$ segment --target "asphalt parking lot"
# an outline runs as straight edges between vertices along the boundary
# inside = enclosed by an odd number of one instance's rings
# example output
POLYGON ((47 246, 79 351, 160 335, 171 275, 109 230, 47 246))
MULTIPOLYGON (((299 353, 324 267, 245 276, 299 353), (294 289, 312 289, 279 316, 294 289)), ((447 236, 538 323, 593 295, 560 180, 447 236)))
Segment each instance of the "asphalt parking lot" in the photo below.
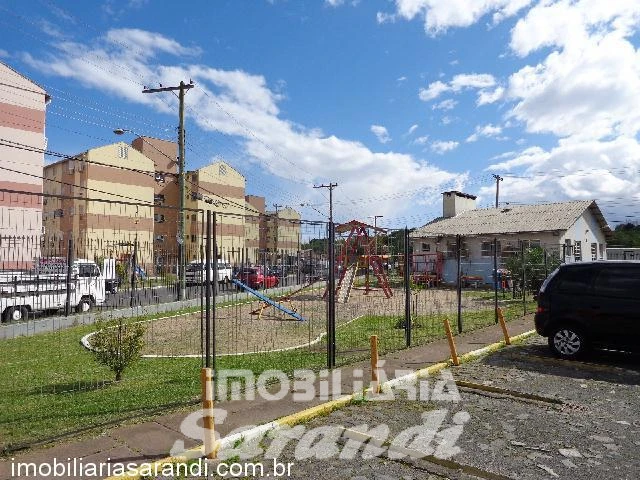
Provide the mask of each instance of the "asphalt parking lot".
MULTIPOLYGON (((640 358, 622 354, 600 353, 591 355, 579 363, 555 359, 549 353, 545 339, 535 336, 523 344, 509 347, 483 359, 450 369, 453 381, 437 375, 422 386, 425 393, 420 399, 409 399, 405 393, 397 391, 394 401, 363 401, 306 423, 299 428, 306 434, 316 428, 318 433, 290 442, 278 455, 279 463, 293 462, 288 478, 305 479, 344 479, 361 480, 466 478, 507 479, 638 479, 640 475, 640 358), (370 435, 363 438, 373 446, 377 438, 382 452, 363 459, 364 444, 352 455, 358 444, 348 441, 362 438, 352 431, 361 429, 364 424, 370 435), (438 433, 431 439, 423 433, 435 429, 438 433), (339 435, 338 441, 324 441, 339 435)), ((269 447, 269 441, 262 440, 261 447, 269 447)), ((270 462, 262 456, 252 460, 270 462)))

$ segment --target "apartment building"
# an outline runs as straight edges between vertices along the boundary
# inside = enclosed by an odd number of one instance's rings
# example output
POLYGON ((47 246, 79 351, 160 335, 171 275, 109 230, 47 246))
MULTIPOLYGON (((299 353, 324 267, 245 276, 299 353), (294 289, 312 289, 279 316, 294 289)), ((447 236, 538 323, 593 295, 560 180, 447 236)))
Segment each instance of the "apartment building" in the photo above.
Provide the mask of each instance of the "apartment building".
POLYGON ((62 198, 47 198, 43 211, 43 221, 46 234, 45 247, 47 256, 64 254, 70 237, 74 240, 76 257, 92 258, 106 257, 124 261, 129 259, 137 242, 137 263, 150 275, 154 270, 153 256, 154 220, 155 164, 152 160, 124 142, 120 142, 91 149, 70 159, 66 159, 46 166, 44 170, 44 191, 62 198))
POLYGON ((257 264, 263 261, 260 253, 261 221, 265 213, 265 198, 260 196, 246 195, 245 198, 246 206, 245 206, 247 215, 245 219, 245 249, 243 263, 250 264, 257 264))
MULTIPOLYGON (((218 161, 194 171, 186 172, 186 208, 204 211, 209 210, 216 212, 216 241, 218 257, 234 264, 239 264, 242 260, 243 250, 245 246, 245 177, 224 161, 218 161)), ((187 261, 200 258, 200 246, 205 220, 203 213, 187 211, 185 252, 187 261)))
POLYGON ((133 140, 132 147, 154 163, 154 184, 153 199, 154 205, 153 244, 154 260, 158 273, 176 271, 178 256, 178 208, 179 204, 178 171, 177 157, 178 153, 178 147, 176 142, 169 141, 145 136, 141 136, 133 140))
POLYGON ((272 263, 289 263, 289 257, 295 257, 300 248, 301 238, 301 227, 300 223, 301 217, 299 213, 290 207, 286 207, 275 211, 267 211, 262 223, 264 235, 261 240, 261 248, 266 252, 272 263))
POLYGON ((42 232, 42 197, 43 185, 41 177, 44 160, 42 149, 46 149, 45 124, 46 107, 50 100, 49 95, 38 85, 0 61, 0 170, 2 178, 0 184, 0 225, 0 270, 31 268, 33 259, 41 255, 39 238, 42 232))

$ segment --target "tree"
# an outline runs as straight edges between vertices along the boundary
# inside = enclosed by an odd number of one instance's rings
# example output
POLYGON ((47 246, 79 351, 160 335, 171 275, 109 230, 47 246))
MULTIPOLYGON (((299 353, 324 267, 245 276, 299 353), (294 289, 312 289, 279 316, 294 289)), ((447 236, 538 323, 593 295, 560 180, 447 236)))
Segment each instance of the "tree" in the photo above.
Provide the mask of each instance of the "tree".
POLYGON ((98 321, 98 331, 92 336, 91 340, 92 352, 97 362, 110 368, 115 374, 115 380, 120 381, 123 373, 128 367, 140 358, 140 354, 144 344, 145 327, 139 322, 126 324, 121 320, 116 320, 109 322, 98 321))
POLYGON ((632 223, 619 224, 612 233, 612 237, 608 244, 613 247, 640 247, 640 225, 636 225, 632 223))
MULTIPOLYGON (((545 250, 541 247, 531 247, 524 250, 524 268, 526 279, 526 289, 531 292, 537 292, 545 279, 547 274, 556 269, 561 263, 561 259, 557 252, 546 253, 546 267, 545 264, 545 250)), ((523 268, 523 257, 519 254, 508 258, 505 263, 506 268, 511 272, 511 277, 517 284, 521 284, 523 268)))

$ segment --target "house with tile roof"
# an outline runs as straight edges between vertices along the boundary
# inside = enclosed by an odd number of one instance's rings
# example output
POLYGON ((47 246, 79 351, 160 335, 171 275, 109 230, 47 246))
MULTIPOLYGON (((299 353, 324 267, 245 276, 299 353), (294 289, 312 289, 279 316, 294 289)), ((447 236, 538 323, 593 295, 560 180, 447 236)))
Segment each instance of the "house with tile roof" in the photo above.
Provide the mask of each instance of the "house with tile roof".
POLYGON ((460 235, 461 270, 463 275, 480 279, 484 283, 493 283, 494 238, 496 240, 499 268, 509 256, 518 255, 523 247, 541 247, 551 255, 555 255, 566 262, 606 259, 606 240, 610 230, 603 215, 595 201, 585 200, 526 205, 508 205, 497 208, 477 209, 475 203, 475 196, 456 191, 443 192, 443 215, 410 233, 414 256, 414 272, 428 267, 433 263, 425 260, 434 256, 442 259, 442 281, 453 282, 457 277, 457 240, 460 235))

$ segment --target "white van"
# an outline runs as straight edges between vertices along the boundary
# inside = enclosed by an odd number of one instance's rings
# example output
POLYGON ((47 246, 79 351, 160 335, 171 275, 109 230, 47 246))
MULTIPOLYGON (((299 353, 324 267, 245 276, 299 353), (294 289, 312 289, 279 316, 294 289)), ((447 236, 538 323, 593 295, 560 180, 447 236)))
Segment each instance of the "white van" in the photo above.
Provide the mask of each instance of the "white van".
MULTIPOLYGON (((189 285, 205 283, 206 279, 206 272, 205 265, 203 262, 196 260, 187 264, 185 271, 185 281, 187 285, 189 285)), ((220 259, 217 261, 218 282, 224 284, 228 284, 232 277, 232 268, 230 264, 220 259)), ((214 272, 212 267, 210 273, 211 278, 214 278, 214 272)))

